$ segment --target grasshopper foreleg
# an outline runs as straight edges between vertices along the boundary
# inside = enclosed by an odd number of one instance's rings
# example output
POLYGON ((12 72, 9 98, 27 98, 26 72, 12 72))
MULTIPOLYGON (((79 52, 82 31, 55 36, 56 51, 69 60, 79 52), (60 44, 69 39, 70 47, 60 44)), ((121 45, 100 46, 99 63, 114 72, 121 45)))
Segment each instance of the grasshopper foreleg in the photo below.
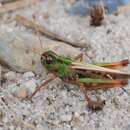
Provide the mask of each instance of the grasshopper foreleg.
POLYGON ((58 77, 54 76, 52 77, 51 77, 43 82, 39 87, 38 85, 36 89, 31 95, 30 97, 29 95, 29 99, 32 99, 33 96, 44 87, 49 83, 58 77))

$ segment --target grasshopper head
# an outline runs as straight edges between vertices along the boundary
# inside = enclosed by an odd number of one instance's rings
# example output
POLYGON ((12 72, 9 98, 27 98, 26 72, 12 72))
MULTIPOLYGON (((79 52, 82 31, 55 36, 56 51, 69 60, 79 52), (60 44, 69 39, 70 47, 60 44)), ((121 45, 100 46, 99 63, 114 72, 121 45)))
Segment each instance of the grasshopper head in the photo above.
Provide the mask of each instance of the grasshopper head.
POLYGON ((44 52, 41 56, 41 63, 45 66, 52 64, 54 64, 55 63, 57 59, 56 58, 57 55, 53 52, 51 51, 48 51, 44 52))

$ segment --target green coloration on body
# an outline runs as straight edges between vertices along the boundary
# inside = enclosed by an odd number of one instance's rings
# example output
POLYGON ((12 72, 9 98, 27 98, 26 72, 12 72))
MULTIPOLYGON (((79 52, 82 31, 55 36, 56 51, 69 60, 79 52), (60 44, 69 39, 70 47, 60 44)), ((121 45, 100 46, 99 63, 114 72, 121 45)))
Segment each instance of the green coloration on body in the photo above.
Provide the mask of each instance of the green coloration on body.
POLYGON ((67 76, 69 77, 73 75, 74 71, 73 73, 69 68, 69 65, 71 65, 73 61, 69 58, 64 58, 66 57, 56 55, 54 52, 49 51, 48 53, 49 57, 51 55, 53 59, 53 63, 51 64, 44 64, 44 65, 49 71, 53 71, 57 72, 57 73, 60 77, 67 76))

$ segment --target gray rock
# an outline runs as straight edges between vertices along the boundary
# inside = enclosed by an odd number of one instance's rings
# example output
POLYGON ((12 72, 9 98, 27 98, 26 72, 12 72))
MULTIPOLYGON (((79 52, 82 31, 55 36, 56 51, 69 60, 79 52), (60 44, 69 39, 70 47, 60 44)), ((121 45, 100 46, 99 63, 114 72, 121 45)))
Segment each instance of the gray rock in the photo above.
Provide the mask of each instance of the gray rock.
POLYGON ((21 127, 19 126, 15 129, 17 130, 21 130, 21 127))
POLYGON ((61 115, 60 117, 61 121, 66 122, 67 122, 71 121, 72 117, 72 115, 71 114, 67 114, 65 115, 61 115))
POLYGON ((35 76, 33 72, 29 71, 30 72, 27 72, 23 74, 23 78, 27 79, 32 78, 35 76))
POLYGON ((32 94, 35 90, 37 86, 36 82, 38 82, 34 79, 30 79, 32 80, 29 80, 25 82, 24 82, 22 86, 23 86, 27 89, 28 93, 28 94, 32 94))
POLYGON ((9 73, 5 73, 4 78, 8 80, 15 80, 16 78, 16 73, 12 71, 7 72, 9 73))
POLYGON ((64 55, 71 57, 73 57, 79 54, 80 52, 72 47, 61 42, 59 42, 47 39, 48 38, 42 38, 42 44, 43 48, 42 49, 37 36, 24 32, 16 31, 12 29, 13 30, 8 31, 9 29, 9 27, 5 27, 2 31, 4 32, 0 34, 0 62, 15 71, 20 72, 32 71, 36 73, 40 73, 41 74, 44 70, 42 66, 41 67, 41 71, 39 72, 40 60, 40 54, 47 50, 52 50, 59 54, 64 55), (5 28, 8 28, 7 31, 5 28), (65 48, 67 49, 64 49, 65 48))

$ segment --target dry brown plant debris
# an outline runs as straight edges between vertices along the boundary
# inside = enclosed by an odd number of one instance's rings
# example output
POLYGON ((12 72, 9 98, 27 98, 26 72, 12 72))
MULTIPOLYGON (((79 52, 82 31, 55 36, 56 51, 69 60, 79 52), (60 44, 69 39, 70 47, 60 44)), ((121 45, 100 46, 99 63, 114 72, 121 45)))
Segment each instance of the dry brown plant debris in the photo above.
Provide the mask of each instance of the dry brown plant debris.
POLYGON ((39 1, 37 0, 18 0, 16 1, 7 3, 1 6, 0 7, 0 14, 8 12, 13 11, 17 9, 18 9, 28 6, 37 2, 39 1))
POLYGON ((100 26, 101 25, 105 15, 105 9, 103 5, 104 4, 99 4, 101 5, 95 5, 90 9, 90 13, 91 21, 90 20, 91 25, 98 26, 100 26))

